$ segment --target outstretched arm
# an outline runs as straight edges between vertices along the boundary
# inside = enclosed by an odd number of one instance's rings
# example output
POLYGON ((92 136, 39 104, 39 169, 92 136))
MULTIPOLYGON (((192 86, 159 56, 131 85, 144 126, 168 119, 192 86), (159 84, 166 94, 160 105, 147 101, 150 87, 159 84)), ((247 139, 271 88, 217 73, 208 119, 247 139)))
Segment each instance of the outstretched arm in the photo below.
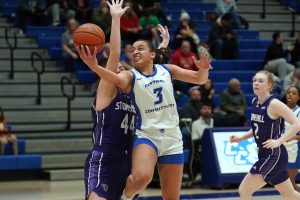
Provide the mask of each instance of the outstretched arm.
POLYGON ((93 55, 87 45, 81 45, 76 47, 77 50, 81 58, 86 65, 100 77, 104 80, 109 82, 122 89, 122 90, 127 91, 130 89, 130 85, 132 77, 132 75, 130 72, 126 71, 122 73, 117 74, 98 65, 98 63, 96 57, 96 47, 95 47, 93 55))
MULTIPOLYGON (((120 30, 120 19, 121 17, 125 12, 128 8, 129 7, 122 8, 122 6, 123 0, 121 0, 119 3, 118 0, 112 0, 110 4, 107 0, 107 5, 109 6, 111 15, 112 17, 111 29, 110 40, 110 53, 106 67, 109 70, 116 73, 118 69, 118 65, 120 54, 121 45, 120 30)), ((113 84, 109 82, 102 79, 98 85, 97 94, 96 108, 97 110, 102 109, 111 103, 112 99, 116 96, 117 92, 116 86, 113 84)))
POLYGON ((207 82, 208 76, 208 72, 211 67, 210 63, 211 61, 209 54, 206 52, 205 52, 201 54, 200 59, 201 60, 196 60, 196 58, 192 56, 193 62, 194 60, 195 66, 200 70, 196 71, 188 70, 178 67, 180 66, 170 64, 166 64, 166 65, 170 70, 174 78, 174 79, 183 81, 196 84, 204 84, 207 82))
POLYGON ((241 137, 237 137, 233 135, 234 136, 230 136, 230 141, 231 143, 236 142, 238 143, 242 141, 250 138, 253 137, 253 133, 251 128, 247 133, 248 134, 246 134, 241 137))

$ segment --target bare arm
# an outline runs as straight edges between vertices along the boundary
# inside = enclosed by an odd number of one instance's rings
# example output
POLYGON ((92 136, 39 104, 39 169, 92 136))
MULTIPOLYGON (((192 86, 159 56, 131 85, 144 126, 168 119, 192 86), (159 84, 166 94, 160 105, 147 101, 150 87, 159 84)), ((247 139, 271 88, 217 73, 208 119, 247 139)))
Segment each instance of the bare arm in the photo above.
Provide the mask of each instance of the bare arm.
MULTIPOLYGON (((128 8, 128 7, 122 9, 122 6, 123 0, 119 3, 118 3, 113 0, 111 4, 107 1, 108 6, 110 7, 110 11, 112 18, 111 30, 110 39, 110 53, 107 64, 106 68, 111 71, 116 73, 117 72, 120 54, 121 45, 120 30, 120 19, 121 17, 128 8)), ((111 103, 112 99, 116 96, 117 92, 116 86, 113 84, 103 79, 102 79, 99 84, 97 92, 97 97, 96 106, 97 110, 102 109, 111 103)))
POLYGON ((274 116, 277 117, 281 117, 289 123, 291 124, 291 126, 289 130, 279 138, 276 140, 270 139, 263 143, 265 148, 274 148, 279 147, 282 143, 287 141, 294 137, 300 130, 300 123, 295 115, 291 110, 290 108, 289 108, 283 103, 276 99, 275 99, 273 100, 272 100, 268 109, 268 112, 274 116))
POLYGON ((163 48, 167 48, 169 43, 170 38, 168 30, 168 27, 167 26, 163 27, 160 23, 158 26, 159 33, 160 31, 161 35, 161 38, 162 36, 163 40, 158 47, 158 49, 163 48))
POLYGON ((232 136, 230 137, 230 141, 231 143, 235 142, 239 142, 238 143, 242 141, 250 138, 253 137, 253 133, 251 128, 247 133, 248 134, 243 135, 245 136, 240 137, 232 136))
POLYGON ((96 46, 93 55, 87 45, 82 45, 77 47, 77 50, 81 58, 86 65, 100 77, 104 80, 105 80, 111 83, 125 91, 128 91, 130 88, 130 84, 132 79, 132 75, 131 72, 127 71, 117 74, 98 65, 96 57, 96 46))

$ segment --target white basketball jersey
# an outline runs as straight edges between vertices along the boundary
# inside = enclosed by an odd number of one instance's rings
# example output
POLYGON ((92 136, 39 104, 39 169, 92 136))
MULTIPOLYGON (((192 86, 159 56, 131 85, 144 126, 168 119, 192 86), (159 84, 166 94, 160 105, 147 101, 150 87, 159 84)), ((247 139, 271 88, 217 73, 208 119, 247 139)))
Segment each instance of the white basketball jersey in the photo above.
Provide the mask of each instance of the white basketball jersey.
POLYGON ((131 70, 133 74, 132 85, 133 98, 137 107, 137 114, 138 122, 136 128, 141 130, 156 129, 164 129, 175 128, 179 123, 179 119, 178 115, 176 102, 174 97, 172 80, 170 71, 166 66, 162 65, 154 65, 154 70, 153 74, 149 75, 145 75, 135 69, 131 70))

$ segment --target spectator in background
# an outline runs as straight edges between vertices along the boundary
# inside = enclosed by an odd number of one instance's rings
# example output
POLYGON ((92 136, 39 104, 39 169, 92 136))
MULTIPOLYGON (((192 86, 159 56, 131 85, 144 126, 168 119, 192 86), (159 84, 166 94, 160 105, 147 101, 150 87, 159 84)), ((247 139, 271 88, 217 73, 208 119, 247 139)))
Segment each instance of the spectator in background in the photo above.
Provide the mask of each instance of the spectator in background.
POLYGON ((47 0, 47 4, 46 9, 48 15, 52 17, 52 26, 57 26, 61 24, 61 20, 64 20, 68 22, 70 19, 75 17, 75 11, 70 8, 70 5, 68 0, 47 0))
POLYGON ((283 83, 283 91, 281 91, 285 93, 290 86, 297 86, 295 87, 300 88, 300 68, 298 68, 292 73, 291 73, 284 78, 283 83))
POLYGON ((139 20, 139 25, 142 27, 141 38, 151 41, 155 48, 156 47, 158 46, 160 42, 160 38, 158 32, 157 27, 160 23, 159 19, 155 16, 151 14, 151 10, 149 9, 145 9, 144 12, 144 16, 140 17, 139 20))
POLYGON ((214 121, 212 117, 212 105, 208 102, 203 101, 203 102, 200 107, 199 112, 200 110, 200 114, 199 118, 192 123, 192 131, 191 135, 194 148, 194 154, 193 167, 192 165, 194 177, 196 177, 196 181, 197 179, 197 173, 198 175, 200 171, 201 173, 201 154, 202 150, 201 145, 201 140, 205 129, 208 128, 213 128, 214 124, 214 121))
POLYGON ((18 146, 17 139, 16 135, 8 133, 7 123, 4 117, 3 111, 1 107, 0 108, 0 154, 3 155, 4 155, 5 151, 5 147, 8 143, 12 143, 13 150, 13 154, 16 155, 18 155, 18 146))
POLYGON ((230 15, 233 25, 233 28, 237 29, 241 28, 241 24, 240 19, 237 13, 237 8, 235 0, 216 0, 216 11, 218 14, 218 15, 222 17, 223 15, 228 14, 230 15))
POLYGON ((171 59, 171 63, 177 65, 182 68, 196 71, 198 70, 195 65, 192 59, 193 55, 195 57, 197 57, 195 53, 191 51, 191 46, 190 41, 186 40, 182 40, 180 48, 177 49, 173 54, 171 59))
POLYGON ((202 101, 205 102, 209 102, 211 104, 212 108, 214 108, 213 101, 213 97, 215 94, 215 90, 213 82, 209 77, 207 81, 204 85, 200 85, 199 88, 199 89, 201 93, 202 101))
POLYGON ((86 23, 91 21, 91 19, 93 11, 92 4, 92 0, 69 0, 70 6, 70 8, 76 12, 76 19, 83 23, 86 23))
POLYGON ((210 52, 214 59, 238 59, 239 57, 239 44, 237 38, 237 36, 233 29, 230 14, 225 14, 215 22, 211 25, 211 29, 209 35, 208 41, 210 48, 210 52))
POLYGON ((247 106, 247 104, 246 99, 242 90, 241 89, 240 81, 236 78, 232 78, 229 82, 229 87, 222 91, 221 96, 221 110, 226 112, 226 118, 229 120, 223 125, 228 126, 244 126, 246 121, 245 113, 247 106))
POLYGON ((102 49, 98 54, 97 52, 97 57, 96 55, 99 64, 103 66, 106 66, 106 64, 108 60, 110 53, 110 43, 105 43, 105 44, 102 49))
POLYGON ((108 5, 107 5, 105 0, 100 0, 99 3, 99 7, 95 8, 94 8, 92 16, 92 22, 100 27, 103 31, 105 35, 106 42, 109 42, 110 33, 111 29, 111 18, 109 10, 108 5))
MULTIPOLYGON (((196 54, 191 51, 191 46, 190 41, 186 40, 182 40, 182 42, 181 47, 176 50, 171 57, 171 63, 176 65, 184 69, 186 69, 196 71, 198 70, 194 64, 192 57, 197 57, 196 54)), ((173 82, 174 88, 176 91, 180 91, 182 93, 186 93, 188 89, 191 85, 190 83, 182 82, 183 81, 174 80, 173 82)))
POLYGON ((192 22, 189 15, 186 11, 182 11, 180 17, 180 23, 178 27, 176 28, 175 32, 175 36, 173 42, 173 46, 175 49, 179 48, 182 42, 182 40, 186 40, 190 41, 191 46, 191 50, 195 53, 197 53, 197 46, 200 42, 199 36, 197 35, 196 30, 197 28, 194 22, 192 22))
POLYGON ((284 80, 284 79, 287 75, 295 70, 294 66, 288 63, 286 59, 287 53, 292 51, 294 47, 291 45, 289 45, 287 50, 285 51, 284 52, 283 45, 284 40, 281 33, 277 31, 273 33, 273 40, 272 44, 268 47, 264 62, 264 69, 275 74, 279 76, 280 80, 284 80))
POLYGON ((129 2, 127 2, 123 5, 126 6, 124 7, 129 6, 129 10, 128 8, 124 15, 122 15, 120 22, 121 28, 120 26, 121 31, 121 35, 123 42, 132 44, 135 41, 139 38, 139 34, 141 30, 141 28, 139 25, 138 17, 137 15, 132 8, 132 4, 129 2))
POLYGON ((201 101, 201 95, 200 91, 194 88, 190 92, 190 100, 183 106, 182 111, 182 118, 191 118, 193 122, 194 121, 199 117, 199 110, 202 102, 201 101))
POLYGON ((73 18, 74 19, 69 20, 67 24, 67 28, 65 32, 63 33, 62 38, 62 45, 63 51, 62 55, 65 67, 65 70, 70 72, 74 72, 74 62, 81 62, 78 55, 76 50, 74 46, 73 39, 73 34, 79 25, 78 21, 77 20, 73 18))
POLYGON ((19 6, 18 6, 16 11, 17 15, 17 26, 21 29, 19 33, 22 34, 25 30, 25 24, 27 19, 28 19, 29 17, 32 22, 34 26, 35 24, 36 26, 38 18, 37 17, 39 13, 44 13, 45 9, 45 6, 42 0, 21 0, 19 6))
POLYGON ((164 12, 161 8, 161 4, 160 1, 155 1, 154 0, 153 5, 150 9, 152 14, 155 16, 157 16, 163 26, 171 27, 170 23, 167 18, 164 12))
POLYGON ((121 53, 120 60, 120 62, 122 65, 123 66, 127 69, 129 69, 133 68, 131 64, 132 52, 132 45, 130 44, 125 44, 123 49, 125 50, 121 53))
POLYGON ((300 33, 298 33, 297 40, 296 38, 294 45, 293 43, 294 48, 291 52, 291 62, 296 68, 300 68, 300 33))

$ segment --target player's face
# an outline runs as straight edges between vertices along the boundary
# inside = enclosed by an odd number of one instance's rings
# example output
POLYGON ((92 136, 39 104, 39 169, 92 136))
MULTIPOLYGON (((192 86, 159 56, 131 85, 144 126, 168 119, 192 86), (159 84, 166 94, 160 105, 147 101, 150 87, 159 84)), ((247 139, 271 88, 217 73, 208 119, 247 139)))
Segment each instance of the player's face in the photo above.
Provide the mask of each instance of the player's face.
POLYGON ((132 59, 131 61, 134 66, 138 68, 143 67, 143 65, 153 62, 154 56, 155 58, 155 53, 150 51, 150 49, 147 43, 143 41, 136 41, 132 46, 132 59))
POLYGON ((291 87, 287 90, 286 97, 287 104, 296 105, 300 98, 298 91, 295 87, 291 87))
POLYGON ((117 73, 119 73, 123 71, 125 71, 125 67, 120 63, 118 63, 118 66, 117 73))
POLYGON ((253 78, 253 90, 256 95, 264 95, 268 93, 269 93, 270 89, 271 89, 271 85, 268 81, 268 79, 266 75, 262 73, 257 73, 253 78))
POLYGON ((210 116, 212 112, 212 108, 209 106, 203 105, 205 106, 201 106, 203 107, 200 109, 201 116, 205 117, 209 117, 210 116))

